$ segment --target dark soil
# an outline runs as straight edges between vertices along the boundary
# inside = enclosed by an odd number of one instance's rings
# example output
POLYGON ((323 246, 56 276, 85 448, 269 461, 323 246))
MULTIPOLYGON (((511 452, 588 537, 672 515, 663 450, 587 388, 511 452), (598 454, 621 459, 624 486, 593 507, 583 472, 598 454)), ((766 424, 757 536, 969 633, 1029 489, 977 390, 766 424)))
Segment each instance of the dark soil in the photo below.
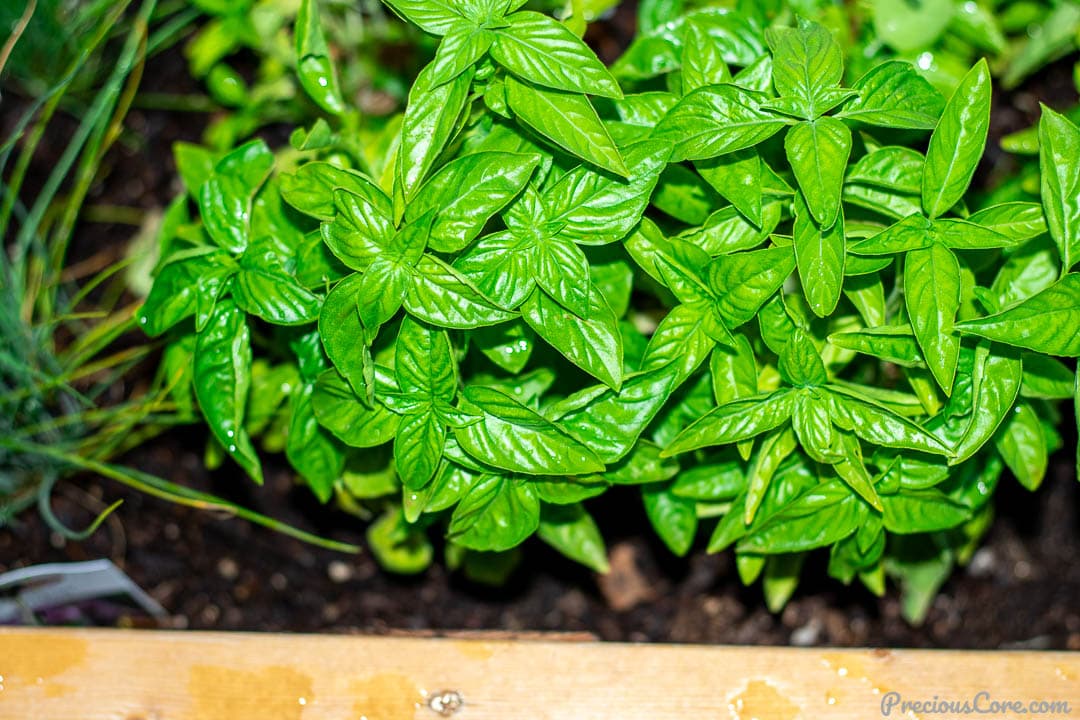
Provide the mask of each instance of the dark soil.
MULTIPOLYGON (((1071 420, 1066 420, 1066 450, 1056 456, 1043 489, 1033 495, 1005 477, 995 500, 1001 514, 970 566, 957 571, 944 587, 923 627, 913 628, 901 619, 896 588, 879 600, 860 588, 846 588, 825 578, 825 555, 814 556, 804 571, 804 583, 780 616, 766 611, 759 587, 745 588, 739 583, 731 554, 706 555, 700 547, 687 559, 674 558, 651 534, 638 497, 628 488, 614 491, 590 505, 611 545, 613 574, 602 580, 536 541, 525 545, 522 565, 507 587, 497 590, 473 584, 438 563, 420 577, 404 578, 382 572, 369 554, 350 556, 316 548, 246 523, 168 504, 91 476, 60 486, 53 503, 58 516, 76 528, 117 498, 125 504, 85 543, 66 543, 51 533, 31 510, 16 526, 0 531, 0 571, 36 563, 111 557, 170 611, 172 626, 204 629, 343 632, 548 631, 589 633, 605 640, 971 648, 1080 648, 1080 493, 1072 452, 1077 443, 1071 420)), ((318 506, 307 490, 297 487, 282 458, 269 459, 266 486, 257 488, 231 466, 209 474, 202 465, 203 432, 179 428, 125 458, 136 467, 229 498, 268 515, 336 539, 363 544, 363 523, 347 515, 318 506)), ((107 175, 90 202, 153 208, 163 206, 175 191, 170 145, 178 139, 197 141, 206 118, 135 110, 129 117, 130 137, 114 153, 109 166, 124 169, 107 175)), ((1059 76, 1069 72, 1056 67, 995 104, 994 137, 1027 125, 1038 111, 1031 98, 1061 99, 1059 76)), ((135 231, 129 226, 84 224, 74 251, 81 260, 111 243, 119 249, 135 231)), ((146 89, 186 91, 192 87, 176 54, 158 59, 146 72, 146 89)), ((625 42, 625 22, 610 31, 618 40, 596 39, 605 55, 612 52, 603 43, 625 42)))

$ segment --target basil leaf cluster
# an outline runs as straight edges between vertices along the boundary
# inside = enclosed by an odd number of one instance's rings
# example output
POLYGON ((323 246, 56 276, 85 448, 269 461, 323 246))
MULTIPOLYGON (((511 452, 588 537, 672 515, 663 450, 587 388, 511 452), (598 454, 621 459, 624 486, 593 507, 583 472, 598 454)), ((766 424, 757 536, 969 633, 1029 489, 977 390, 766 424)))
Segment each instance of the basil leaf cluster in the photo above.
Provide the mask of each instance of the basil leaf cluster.
POLYGON ((615 486, 637 486, 646 518, 674 554, 685 554, 703 533, 712 552, 734 547, 742 580, 763 579, 768 605, 779 609, 794 590, 805 554, 828 547, 830 576, 882 593, 891 572, 910 595, 909 616, 918 617, 953 564, 970 556, 991 520, 993 491, 1006 468, 1032 490, 1043 480, 1049 452, 1059 446, 1057 402, 1080 395, 1070 359, 1080 351, 1080 129, 1046 107, 1040 127, 1042 200, 973 207, 967 191, 985 149, 992 85, 985 60, 973 65, 947 100, 906 61, 884 61, 847 84, 844 55, 829 29, 806 20, 768 22, 748 11, 695 9, 665 27, 665 51, 648 65, 635 43, 610 72, 569 26, 511 0, 386 0, 393 12, 440 40, 437 53, 412 84, 405 113, 364 129, 334 125, 344 103, 314 5, 305 1, 296 34, 300 83, 327 115, 301 137, 323 140, 273 151, 258 139, 221 155, 191 145, 176 147, 185 187, 163 220, 163 260, 140 319, 148 334, 166 336, 165 364, 176 396, 196 399, 216 449, 261 483, 260 452, 282 452, 318 498, 363 516, 380 512, 368 535, 374 553, 389 569, 416 573, 433 559, 432 532, 445 535, 448 561, 489 579, 505 573, 513 549, 533 534, 593 570, 607 569, 604 541, 585 503, 615 486))

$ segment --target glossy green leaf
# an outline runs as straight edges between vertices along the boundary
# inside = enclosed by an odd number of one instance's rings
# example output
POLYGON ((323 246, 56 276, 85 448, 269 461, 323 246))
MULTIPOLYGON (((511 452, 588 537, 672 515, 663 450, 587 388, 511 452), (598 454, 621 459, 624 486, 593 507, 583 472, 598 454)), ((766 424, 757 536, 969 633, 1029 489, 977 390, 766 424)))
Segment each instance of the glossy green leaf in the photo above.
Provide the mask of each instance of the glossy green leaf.
POLYGON ((301 85, 310 97, 324 110, 336 115, 341 114, 345 109, 345 104, 341 94, 337 78, 320 22, 317 0, 302 0, 297 16, 294 34, 297 60, 297 72, 301 85))
POLYGON ((903 490, 893 495, 883 495, 881 499, 884 507, 884 527, 891 532, 902 534, 929 532, 952 528, 967 520, 972 512, 965 506, 955 502, 936 489, 930 488, 921 490, 903 490))
POLYGON ((201 330, 209 321, 216 301, 227 289, 231 278, 236 272, 236 265, 225 252, 208 250, 178 258, 164 265, 158 273, 139 315, 139 324, 150 337, 159 336, 184 319, 194 315, 196 329, 201 330))
POLYGON ((363 448, 374 447, 390 441, 396 435, 400 416, 390 411, 381 403, 377 402, 369 407, 337 371, 329 370, 320 375, 316 383, 312 403, 315 415, 320 424, 329 430, 347 446, 363 448))
POLYGON ((411 200, 434 166, 438 158, 459 128, 459 119, 466 110, 473 74, 473 70, 467 70, 445 84, 432 86, 429 75, 422 74, 410 91, 408 103, 401 129, 401 142, 397 171, 406 201, 411 200))
POLYGON ((904 270, 904 295, 910 321, 924 358, 936 381, 947 394, 951 393, 960 349, 960 338, 953 330, 960 305, 961 277, 958 261, 951 251, 941 245, 935 244, 928 248, 907 252, 904 270))
POLYGON ((816 223, 823 229, 831 228, 837 217, 846 166, 851 148, 851 132, 843 122, 825 116, 811 122, 803 122, 794 126, 785 137, 785 150, 805 201, 816 223))
POLYGON ((511 319, 512 315, 492 305, 459 273, 451 267, 431 256, 425 255, 416 266, 414 279, 404 295, 404 307, 414 317, 439 327, 467 329, 496 324, 511 319))
POLYGON ((760 526, 739 542, 738 551, 772 554, 803 551, 831 544, 855 532, 859 522, 859 500, 840 480, 832 480, 814 487, 787 504, 760 526))
POLYGON ((761 160, 756 150, 747 149, 725 155, 715 159, 698 161, 695 166, 699 173, 719 194, 730 202, 750 222, 760 227, 762 223, 762 175, 761 160))
POLYGON ((425 31, 434 35, 442 35, 450 31, 454 25, 465 19, 459 8, 459 3, 455 0, 386 0, 386 4, 404 19, 415 24, 425 31))
POLYGON ((818 116, 816 105, 822 90, 838 85, 843 75, 843 57, 841 49, 828 29, 821 25, 800 19, 797 27, 772 27, 765 34, 773 54, 773 66, 772 71, 773 85, 778 95, 800 98, 806 110, 808 120, 818 116))
POLYGON ((439 465, 442 455, 446 437, 446 427, 431 410, 408 414, 402 417, 398 425, 394 441, 395 466, 403 485, 407 488, 421 488, 431 481, 439 465))
POLYGON ((606 573, 610 570, 604 541, 599 529, 592 517, 580 504, 558 505, 544 505, 541 510, 540 524, 537 533, 538 537, 567 557, 599 573, 606 573))
POLYGON ((948 102, 932 134, 927 152, 922 185, 922 206, 931 219, 942 215, 956 204, 967 189, 984 149, 988 132, 991 96, 991 81, 987 65, 984 59, 976 64, 965 76, 948 102))
POLYGON ((592 51, 564 25, 545 15, 530 11, 521 11, 508 16, 503 27, 498 28, 491 53, 493 59, 523 80, 557 90, 598 95, 616 98, 623 96, 618 84, 592 51))
POLYGON ((739 88, 735 85, 716 85, 702 88, 690 93, 672 108, 656 128, 653 137, 673 143, 674 147, 673 161, 686 160, 705 160, 756 145, 770 137, 784 127, 785 122, 761 108, 766 96, 739 88))
POLYGON ((573 155, 600 168, 625 178, 630 174, 614 142, 589 101, 584 95, 538 88, 509 77, 506 82, 507 101, 513 114, 527 126, 573 155))
POLYGON ((1080 129, 1062 115, 1043 105, 1039 126, 1041 197, 1048 227, 1058 249, 1064 272, 1068 272, 1080 259, 1080 129))
POLYGON ((859 94, 844 104, 836 116, 872 125, 894 128, 930 130, 936 126, 945 104, 939 92, 921 76, 910 63, 902 61, 887 61, 872 68, 852 86, 859 94))
POLYGON ((1048 466, 1048 448, 1041 421, 1031 404, 1022 401, 1007 416, 995 438, 995 446, 1013 474, 1026 489, 1034 491, 1040 486, 1046 474, 1048 466))
POLYGON ((473 457, 487 464, 507 470, 533 475, 574 475, 603 471, 604 465, 590 449, 565 434, 553 424, 508 396, 495 390, 479 387, 467 387, 463 393, 470 406, 483 414, 481 422, 454 429, 455 436, 463 449, 473 457))
POLYGON ((217 303, 203 331, 199 332, 196 340, 194 366, 194 387, 199 406, 214 437, 224 449, 247 473, 256 483, 261 484, 263 480, 261 464, 244 427, 244 418, 250 381, 250 368, 252 360, 249 329, 243 312, 231 300, 222 300, 217 303))
POLYGON ((522 318, 537 334, 576 365, 616 390, 622 383, 622 338, 617 327, 617 320, 601 295, 595 291, 589 294, 589 319, 584 319, 563 308, 542 291, 534 290, 521 306, 522 318))
POLYGON ((215 166, 214 171, 198 189, 198 204, 206 231, 219 246, 233 254, 239 254, 246 248, 250 240, 252 204, 256 193, 270 175, 275 158, 263 140, 254 140, 232 151, 221 158, 215 166))
POLYGON ((344 449, 332 435, 317 422, 313 406, 314 385, 306 383, 293 393, 290 404, 290 421, 285 450, 287 458, 321 502, 326 503, 332 498, 335 483, 341 478, 345 463, 344 449))
POLYGON ((730 328, 738 327, 751 319, 768 299, 776 293, 795 268, 795 256, 791 248, 775 247, 766 249, 722 256, 710 264, 708 271, 709 284, 716 296, 718 310, 730 328))
POLYGON ((733 401, 713 410, 686 428, 663 452, 664 457, 668 457, 704 447, 733 443, 750 438, 773 429, 789 421, 794 408, 796 394, 785 391, 733 401))
POLYGON ((794 247, 796 263, 803 292, 812 311, 820 317, 827 317, 835 310, 842 291, 846 258, 844 219, 842 213, 837 215, 831 227, 825 229, 815 221, 804 200, 804 196, 801 192, 796 195, 794 233, 794 247))
POLYGON ((448 530, 448 536, 456 543, 474 550, 489 551, 505 551, 518 545, 538 529, 540 522, 540 503, 530 483, 518 478, 487 474, 468 490, 453 512, 448 530))
POLYGON ((667 485, 650 485, 642 488, 642 497, 647 515, 653 528, 664 543, 675 555, 682 556, 688 552, 693 542, 698 525, 694 502, 673 494, 667 485))
POLYGON ((1070 273, 1048 288, 998 313, 983 318, 957 323, 956 330, 963 334, 973 335, 1051 355, 1070 357, 1080 357, 1080 332, 1063 332, 1062 328, 1080 328, 1080 274, 1070 273))

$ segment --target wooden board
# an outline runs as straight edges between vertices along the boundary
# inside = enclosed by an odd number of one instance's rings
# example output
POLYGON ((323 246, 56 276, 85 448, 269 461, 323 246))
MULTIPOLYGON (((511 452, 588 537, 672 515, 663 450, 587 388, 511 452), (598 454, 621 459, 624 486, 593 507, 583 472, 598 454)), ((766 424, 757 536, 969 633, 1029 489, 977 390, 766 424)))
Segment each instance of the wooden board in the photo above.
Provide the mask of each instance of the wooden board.
MULTIPOLYGON (((580 642, 509 641, 132 631, 0 629, 0 719, 9 720, 437 720, 442 716, 431 707, 461 699, 462 706, 445 717, 466 720, 753 720, 792 720, 902 718, 909 720, 968 717, 960 713, 904 709, 901 701, 998 702, 1066 702, 1073 717, 1080 717, 1080 653, 893 651, 633 645, 580 642)), ((997 719, 1021 716, 1001 712, 971 716, 997 719)), ((1027 717, 1068 717, 1059 706, 1058 712, 1027 717)))

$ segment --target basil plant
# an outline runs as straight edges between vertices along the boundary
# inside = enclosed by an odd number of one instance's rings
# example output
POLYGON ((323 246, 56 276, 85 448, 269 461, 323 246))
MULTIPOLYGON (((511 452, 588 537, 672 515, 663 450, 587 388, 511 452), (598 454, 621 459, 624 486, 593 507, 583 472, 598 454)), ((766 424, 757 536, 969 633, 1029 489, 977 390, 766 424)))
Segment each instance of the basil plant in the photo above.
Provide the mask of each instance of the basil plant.
POLYGON ((827 547, 829 575, 882 593, 891 574, 905 592, 906 615, 918 620, 954 564, 968 559, 991 521, 993 491, 1006 470, 1031 490, 1043 481, 1049 453, 1059 446, 1057 403, 1077 393, 1072 359, 1080 351, 1080 169, 1080 129, 1047 108, 1041 126, 1042 201, 971 207, 964 198, 986 144, 992 88, 985 61, 974 65, 947 99, 903 60, 882 62, 845 87, 843 53, 829 30, 803 19, 770 20, 752 10, 703 9, 672 19, 663 63, 604 66, 568 25, 509 0, 387 0, 391 10, 439 40, 436 55, 414 81, 405 111, 359 142, 339 121, 337 84, 312 0, 305 0, 300 84, 332 113, 276 151, 256 139, 221 155, 186 144, 176 148, 186 192, 168 209, 162 234, 162 260, 140 320, 147 333, 167 339, 162 364, 177 402, 199 409, 213 437, 207 459, 232 462, 261 484, 264 453, 281 452, 317 498, 370 518, 370 550, 391 570, 416 573, 429 564, 439 535, 449 563, 490 579, 512 566, 512 550, 534 534, 570 558, 603 573, 607 553, 588 501, 617 486, 632 486, 648 521, 674 554, 685 555, 700 537, 710 553, 733 547, 743 582, 762 578, 767 604, 777 610, 794 591, 806 553, 827 547))

